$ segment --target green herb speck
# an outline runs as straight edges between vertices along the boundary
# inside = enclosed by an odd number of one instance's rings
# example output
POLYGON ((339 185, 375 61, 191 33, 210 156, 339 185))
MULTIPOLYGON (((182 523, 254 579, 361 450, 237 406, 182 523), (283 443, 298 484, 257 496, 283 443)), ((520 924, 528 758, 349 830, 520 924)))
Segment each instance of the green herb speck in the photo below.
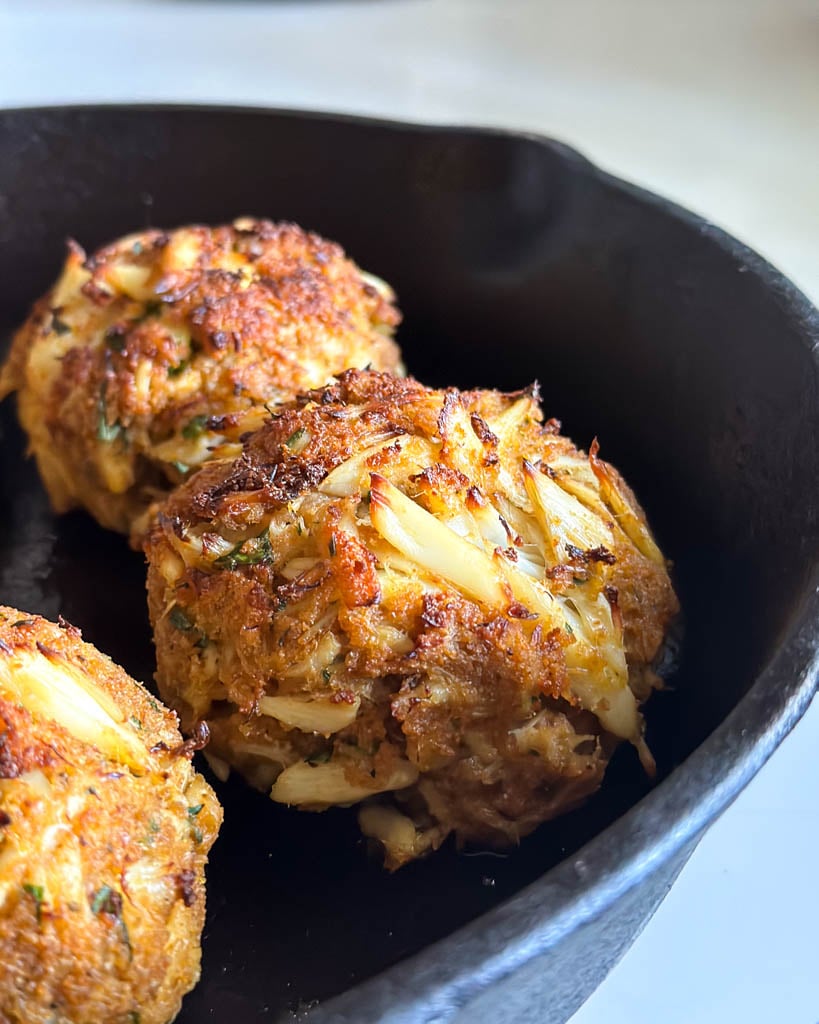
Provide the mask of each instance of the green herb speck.
POLYGON ((94 895, 91 902, 91 910, 94 915, 105 913, 115 917, 119 917, 121 913, 122 903, 122 898, 113 888, 106 884, 102 886, 94 895))
POLYGON ((200 813, 203 808, 203 804, 199 804, 197 805, 189 806, 187 810, 188 816, 192 818, 196 816, 200 813))
POLYGON ((21 887, 35 902, 36 917, 37 923, 40 924, 42 920, 42 908, 44 901, 44 890, 43 886, 26 883, 21 887))
POLYGON ((317 752, 309 756, 306 761, 313 766, 326 763, 329 761, 332 755, 332 750, 326 749, 317 752))
POLYGON ((173 627, 183 632, 188 632, 194 628, 194 623, 182 608, 175 604, 169 614, 169 621, 173 627))
POLYGON ((285 447, 292 450, 303 442, 307 435, 307 431, 305 427, 300 427, 290 435, 285 442, 285 447))
POLYGON ((193 417, 190 421, 188 421, 182 429, 181 433, 184 438, 190 440, 194 440, 201 436, 206 428, 208 417, 204 413, 193 417))
POLYGON ((272 552, 269 533, 266 529, 261 535, 241 542, 228 553, 215 560, 214 564, 218 567, 232 570, 241 565, 254 565, 272 561, 272 552))
POLYGON ((120 915, 119 920, 122 935, 122 939, 128 951, 128 957, 129 961, 133 961, 133 951, 131 943, 129 930, 124 919, 120 915))
POLYGON ((71 327, 65 322, 60 319, 56 314, 52 314, 51 330, 61 336, 71 332, 71 327))
POLYGON ((182 374, 187 369, 190 364, 190 358, 182 360, 178 365, 168 367, 167 371, 168 377, 174 378, 182 374))
POLYGON ((181 475, 186 475, 190 469, 189 465, 186 464, 179 461, 173 461, 171 464, 176 471, 181 475))
POLYGON ((99 440, 106 442, 112 442, 118 438, 123 431, 122 425, 118 422, 110 423, 108 421, 106 402, 106 396, 107 382, 103 382, 100 391, 98 401, 98 413, 97 436, 99 440))

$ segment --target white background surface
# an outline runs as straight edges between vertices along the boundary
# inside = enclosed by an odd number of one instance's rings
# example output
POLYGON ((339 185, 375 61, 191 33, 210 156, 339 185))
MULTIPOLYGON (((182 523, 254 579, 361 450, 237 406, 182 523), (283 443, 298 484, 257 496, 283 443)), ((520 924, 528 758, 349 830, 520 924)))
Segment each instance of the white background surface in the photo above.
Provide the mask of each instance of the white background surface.
MULTIPOLYGON (((483 123, 531 129, 561 137, 604 166, 702 212, 754 246, 819 302, 819 5, 809 0, 691 0, 671 4, 656 0, 305 0, 301 2, 196 0, 0 0, 0 106, 93 101, 144 100, 210 101, 330 109, 430 121, 483 123)), ((819 703, 815 705, 766 768, 707 835, 664 904, 619 966, 571 1023, 575 1024, 819 1024, 819 769, 819 703)))

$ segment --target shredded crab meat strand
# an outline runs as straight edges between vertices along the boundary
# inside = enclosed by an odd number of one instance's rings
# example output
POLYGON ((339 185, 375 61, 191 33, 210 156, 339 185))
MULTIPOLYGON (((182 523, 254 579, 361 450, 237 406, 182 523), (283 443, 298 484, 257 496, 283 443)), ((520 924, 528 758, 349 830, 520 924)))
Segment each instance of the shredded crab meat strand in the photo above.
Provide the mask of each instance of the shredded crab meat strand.
POLYGON ((647 526, 632 507, 628 500, 618 487, 614 476, 609 466, 597 457, 599 446, 595 438, 590 448, 589 461, 592 469, 599 483, 601 496, 614 513, 621 528, 642 554, 659 566, 665 566, 665 559, 656 544, 647 526))
POLYGON ((266 696, 259 699, 259 709, 260 713, 274 718, 285 725, 306 733, 317 733, 326 737, 340 731, 353 723, 357 715, 361 701, 359 695, 351 702, 343 702, 333 703, 332 699, 314 699, 292 696, 266 696))
POLYGON ((401 553, 435 576, 449 581, 472 598, 491 607, 504 607, 511 603, 494 560, 455 533, 378 474, 371 474, 371 518, 374 528, 401 553))
POLYGON ((318 488, 319 492, 330 497, 346 497, 363 490, 365 484, 369 479, 369 471, 366 464, 369 459, 400 439, 404 445, 408 439, 392 431, 384 434, 368 447, 342 462, 329 472, 318 488))
POLYGON ((417 781, 418 770, 408 761, 399 762, 388 776, 382 779, 373 779, 370 785, 352 783, 348 780, 343 763, 332 761, 324 764, 313 765, 303 762, 296 763, 286 768, 279 776, 271 790, 270 796, 274 801, 291 805, 296 804, 307 807, 313 806, 350 805, 382 792, 394 791, 409 787, 417 781))
POLYGON ((154 446, 155 458, 160 462, 169 464, 178 463, 190 468, 198 466, 213 459, 214 452, 221 451, 221 446, 225 444, 226 440, 222 435, 207 431, 203 431, 197 438, 191 439, 174 437, 154 446))
POLYGON ((292 664, 283 672, 282 677, 286 679, 298 678, 307 679, 316 677, 324 669, 331 664, 341 651, 343 647, 333 633, 329 631, 336 614, 334 609, 329 615, 323 616, 304 636, 308 642, 318 635, 319 639, 315 648, 304 658, 292 664))
POLYGON ((558 564, 567 557, 569 544, 581 550, 590 550, 601 546, 612 547, 612 532, 598 516, 592 514, 573 496, 565 491, 545 474, 539 471, 529 462, 524 459, 523 468, 525 486, 539 524, 549 542, 551 565, 558 564))
POLYGON ((0 652, 0 690, 29 709, 34 714, 57 722, 79 740, 97 746, 110 757, 138 771, 144 770, 151 760, 146 747, 125 724, 124 714, 111 698, 92 683, 85 674, 59 654, 51 658, 39 653, 20 650, 11 655, 0 652))
POLYGON ((487 418, 487 423, 490 429, 498 439, 500 444, 509 444, 512 440, 512 435, 518 433, 527 420, 540 420, 533 400, 528 394, 512 402, 504 411, 492 417, 487 418))
POLYGON ((322 560, 317 557, 309 556, 299 556, 293 558, 279 570, 281 576, 290 581, 294 581, 316 566, 322 560))

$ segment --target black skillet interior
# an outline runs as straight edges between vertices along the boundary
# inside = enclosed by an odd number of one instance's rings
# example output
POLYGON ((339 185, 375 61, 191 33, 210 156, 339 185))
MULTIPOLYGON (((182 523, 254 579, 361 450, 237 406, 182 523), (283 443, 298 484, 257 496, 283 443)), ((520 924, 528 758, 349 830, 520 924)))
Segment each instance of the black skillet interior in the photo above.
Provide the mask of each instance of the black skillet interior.
MULTIPOLYGON (((298 222, 342 242, 354 259, 395 285, 406 317, 400 332, 408 367, 426 383, 515 388, 539 378, 546 408, 582 446, 599 436, 603 455, 622 469, 646 505, 662 545, 673 559, 686 617, 685 651, 672 689, 652 700, 649 738, 664 775, 698 745, 734 707, 773 652, 804 594, 818 547, 814 481, 819 477, 816 368, 780 295, 709 237, 709 230, 640 192, 605 177, 566 147, 523 136, 256 112, 104 108, 0 114, 0 329, 6 335, 55 276, 68 235, 90 248, 137 227, 225 221, 244 213, 298 222)), ((284 810, 233 782, 218 788, 226 808, 225 827, 212 856, 202 984, 188 999, 179 1021, 279 1019, 344 990, 449 933, 534 880, 602 830, 648 790, 633 754, 624 749, 613 764, 603 792, 584 809, 541 829, 507 857, 449 848, 390 877, 358 839, 352 812, 315 816, 284 810)), ((150 681, 153 669, 141 559, 81 514, 53 519, 7 404, 0 414, 0 601, 54 617, 60 612, 138 677, 150 681)))

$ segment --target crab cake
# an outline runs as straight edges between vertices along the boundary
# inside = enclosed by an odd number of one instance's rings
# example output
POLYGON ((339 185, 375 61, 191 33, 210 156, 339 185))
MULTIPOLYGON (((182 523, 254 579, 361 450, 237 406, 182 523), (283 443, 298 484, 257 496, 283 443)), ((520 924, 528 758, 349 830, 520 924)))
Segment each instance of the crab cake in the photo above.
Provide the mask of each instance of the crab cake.
POLYGON ((312 810, 359 803, 362 829, 384 843, 387 865, 394 868, 455 834, 457 840, 502 845, 515 842, 545 820, 578 804, 598 787, 614 746, 627 739, 652 771, 639 705, 660 682, 653 668, 677 605, 665 561, 630 490, 596 450, 584 454, 542 416, 535 390, 519 393, 441 391, 383 374, 350 371, 328 386, 275 410, 270 421, 246 440, 241 456, 205 467, 169 498, 147 539, 149 604, 156 640, 160 692, 181 713, 184 729, 207 720, 216 769, 236 768, 276 801, 312 810))
POLYGON ((221 821, 221 810, 211 789, 190 764, 194 741, 183 743, 174 717, 121 669, 80 638, 78 630, 0 606, 0 964, 0 1020, 13 1024, 165 1024, 177 1014, 182 998, 200 978, 200 937, 205 909, 204 866, 221 821))
POLYGON ((145 510, 211 455, 213 448, 247 430, 264 405, 324 384, 348 366, 400 372, 400 356, 391 336, 399 318, 389 286, 360 270, 336 245, 293 225, 243 219, 224 227, 191 226, 168 232, 152 230, 126 237, 88 256, 72 241, 61 277, 18 332, 0 379, 0 397, 16 389, 19 415, 55 511, 85 506, 104 527, 139 535, 145 524, 145 510))

